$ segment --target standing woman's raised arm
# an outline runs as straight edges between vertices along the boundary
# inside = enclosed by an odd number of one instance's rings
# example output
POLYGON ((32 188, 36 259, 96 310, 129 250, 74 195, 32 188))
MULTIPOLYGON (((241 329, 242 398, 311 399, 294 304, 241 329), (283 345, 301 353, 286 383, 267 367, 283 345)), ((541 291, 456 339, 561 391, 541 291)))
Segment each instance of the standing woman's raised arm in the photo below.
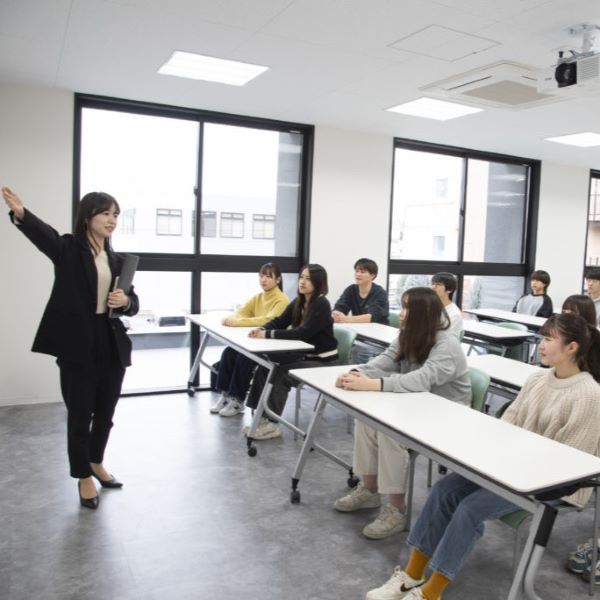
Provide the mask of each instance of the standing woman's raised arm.
POLYGON ((18 220, 22 220, 24 216, 24 207, 23 203, 17 194, 13 192, 10 188, 6 187, 1 188, 3 198, 9 208, 13 212, 15 216, 18 220))

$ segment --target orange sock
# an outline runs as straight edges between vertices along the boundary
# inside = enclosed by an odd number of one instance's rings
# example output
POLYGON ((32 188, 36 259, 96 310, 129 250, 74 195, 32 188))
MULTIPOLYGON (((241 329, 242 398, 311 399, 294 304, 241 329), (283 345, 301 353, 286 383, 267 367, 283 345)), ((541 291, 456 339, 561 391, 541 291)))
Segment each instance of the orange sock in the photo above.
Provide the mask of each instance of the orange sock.
POLYGON ((449 584, 451 580, 440 573, 434 571, 428 580, 421 588, 421 592, 426 600, 440 600, 443 592, 449 584))
POLYGON ((404 570, 412 579, 421 580, 423 577, 425 569, 429 561, 429 557, 416 548, 413 548, 410 555, 408 564, 404 570))

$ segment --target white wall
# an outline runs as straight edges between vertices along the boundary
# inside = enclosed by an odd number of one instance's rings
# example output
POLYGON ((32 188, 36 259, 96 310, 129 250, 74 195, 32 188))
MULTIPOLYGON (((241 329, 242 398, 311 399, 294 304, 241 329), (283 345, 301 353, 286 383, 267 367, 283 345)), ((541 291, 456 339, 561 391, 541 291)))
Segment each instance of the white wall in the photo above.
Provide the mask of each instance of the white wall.
POLYGON ((552 280, 549 290, 549 294, 553 301, 555 311, 559 311, 565 298, 572 294, 581 293, 584 260, 590 171, 584 168, 555 163, 543 162, 541 173, 540 198, 536 252, 536 269, 543 269, 549 272, 552 280))
POLYGON ((379 267, 378 284, 387 287, 387 263, 393 148, 393 137, 320 127, 316 127, 315 134, 309 256, 311 262, 322 264, 328 271, 330 292, 328 296, 332 304, 347 285, 353 282, 353 265, 358 258, 365 257, 375 260, 379 267))
MULTIPOLYGON (((70 231, 72 185, 73 125, 73 95, 67 92, 41 88, 0 85, 0 185, 12 187, 22 198, 27 207, 61 231, 70 231)), ((2 289, 0 296, 0 313, 2 321, 0 351, 0 405, 33 402, 59 401, 58 370, 52 357, 31 353, 30 349, 41 314, 48 298, 53 278, 52 264, 16 230, 2 209, 0 221, 0 247, 2 255, 0 270, 2 289)))

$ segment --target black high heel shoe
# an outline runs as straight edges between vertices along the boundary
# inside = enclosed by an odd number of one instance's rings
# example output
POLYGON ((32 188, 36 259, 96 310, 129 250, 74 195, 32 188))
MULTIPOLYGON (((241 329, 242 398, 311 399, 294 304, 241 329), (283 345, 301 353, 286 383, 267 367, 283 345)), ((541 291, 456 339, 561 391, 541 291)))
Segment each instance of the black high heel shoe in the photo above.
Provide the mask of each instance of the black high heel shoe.
POLYGON ((104 488, 113 489, 117 489, 123 487, 123 483, 119 481, 114 477, 109 480, 103 480, 97 475, 92 471, 92 475, 100 484, 104 488))
POLYGON ((87 499, 82 497, 81 492, 80 480, 78 483, 78 490, 80 502, 81 506, 87 508, 94 510, 98 508, 99 504, 99 495, 96 495, 95 497, 87 499))

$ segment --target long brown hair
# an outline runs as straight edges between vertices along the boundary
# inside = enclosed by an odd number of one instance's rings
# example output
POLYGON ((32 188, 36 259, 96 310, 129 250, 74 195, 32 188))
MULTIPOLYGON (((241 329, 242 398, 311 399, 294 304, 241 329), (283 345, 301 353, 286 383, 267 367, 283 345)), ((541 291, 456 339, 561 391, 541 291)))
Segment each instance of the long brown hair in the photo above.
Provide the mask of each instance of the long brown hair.
POLYGON ((292 316, 292 323, 293 327, 298 327, 306 317, 309 311, 312 300, 320 296, 328 294, 328 281, 326 269, 318 264, 306 264, 300 269, 299 276, 302 274, 303 270, 307 269, 309 273, 310 279, 314 289, 310 302, 306 303, 306 297, 297 290, 297 297, 294 301, 294 306, 292 316))
POLYGON ((588 324, 582 317, 571 312, 550 316, 538 332, 545 337, 559 338, 565 345, 575 341, 579 345, 575 358, 576 363, 580 370, 589 372, 597 382, 600 382, 600 333, 595 325, 588 324))
POLYGON ((424 287, 415 287, 407 290, 402 294, 402 307, 408 310, 407 318, 401 323, 401 330, 399 336, 399 348, 397 361, 405 360, 423 365, 435 343, 438 331, 449 329, 450 321, 446 311, 439 297, 432 289, 424 287))
POLYGON ((590 297, 582 294, 578 294, 567 297, 562 306, 562 312, 569 311, 584 318, 590 325, 596 326, 596 318, 597 320, 595 305, 590 297))
MULTIPOLYGON (((118 203, 114 197, 104 192, 90 192, 82 197, 78 207, 74 231, 75 235, 79 237, 87 243, 95 255, 97 250, 90 244, 88 237, 88 221, 95 216, 115 206, 117 213, 120 213, 120 208, 118 203)), ((107 251, 111 250, 110 241, 109 237, 104 239, 104 249, 107 251)))

